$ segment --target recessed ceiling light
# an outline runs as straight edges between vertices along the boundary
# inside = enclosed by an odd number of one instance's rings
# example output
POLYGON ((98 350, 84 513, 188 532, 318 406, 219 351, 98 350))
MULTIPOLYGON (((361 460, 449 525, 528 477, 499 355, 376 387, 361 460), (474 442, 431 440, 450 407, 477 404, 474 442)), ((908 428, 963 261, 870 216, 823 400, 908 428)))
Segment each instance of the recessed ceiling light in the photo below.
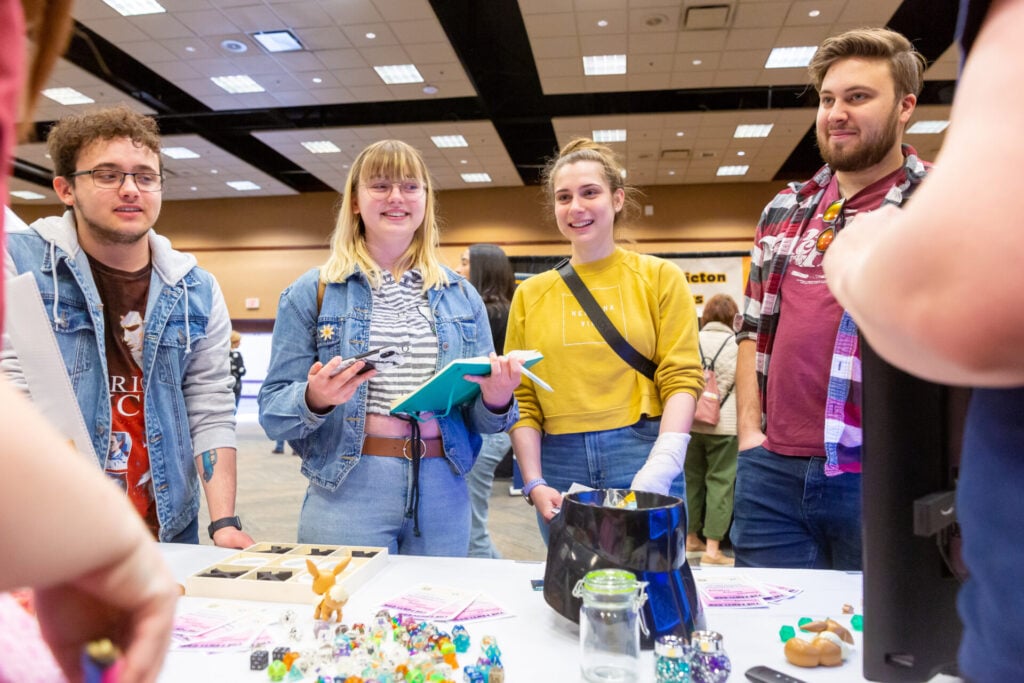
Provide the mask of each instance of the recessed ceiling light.
POLYGON ((104 0, 102 1, 123 16, 131 16, 160 13, 166 12, 166 9, 154 0, 104 0))
POLYGON ((699 66, 703 63, 701 59, 695 59, 693 60, 692 61, 692 65, 697 66, 699 66))
POLYGON ((314 77, 311 79, 313 83, 319 84, 323 82, 323 79, 319 77, 314 77))
POLYGON ((279 30, 275 31, 270 31, 254 33, 250 35, 268 51, 274 53, 281 52, 300 51, 304 49, 302 45, 294 34, 287 30, 279 30))
POLYGON ((385 84, 421 83, 425 81, 417 69, 414 64, 403 64, 401 65, 393 65, 375 66, 373 67, 385 84))
POLYGON ((806 67, 810 62, 813 56, 817 50, 817 46, 799 46, 797 47, 783 47, 773 48, 765 64, 765 68, 769 69, 780 68, 791 68, 806 67))
POLYGON ((717 169, 716 176, 738 176, 745 175, 749 169, 749 165, 728 165, 726 166, 721 166, 717 169))
POLYGON ((423 86, 422 91, 426 94, 432 95, 437 93, 440 90, 437 86, 430 84, 423 86))
POLYGON ((820 11, 815 9, 808 12, 808 16, 814 18, 812 17, 817 17, 821 14, 820 11))
POLYGON ((61 104, 65 105, 88 104, 96 101, 73 88, 68 87, 60 87, 46 89, 42 91, 43 95, 61 104))
POLYGON ((460 164, 468 164, 468 160, 464 159, 460 159, 460 164))
POLYGON ((190 186, 190 191, 192 191, 194 192, 198 190, 198 187, 196 186, 190 186))
POLYGON ((173 159, 187 159, 200 158, 199 154, 185 147, 165 147, 160 150, 163 154, 173 159))
POLYGON ((467 140, 461 135, 439 135, 430 137, 434 145, 439 148, 445 148, 468 147, 469 145, 467 140))
POLYGON ((675 134, 676 137, 683 137, 685 134, 685 132, 683 131, 677 131, 675 134))
POLYGON ((592 131, 592 139, 596 142, 625 142, 627 139, 627 131, 624 129, 601 129, 592 131))
POLYGON ((603 19, 596 22, 598 27, 599 27, 603 28, 608 26, 608 21, 603 19))
POLYGON ((196 48, 193 46, 186 46, 185 49, 186 52, 192 53, 196 52, 196 48))
POLYGON ((612 75, 625 74, 627 70, 627 57, 623 54, 617 55, 595 55, 583 57, 584 72, 586 76, 605 75, 612 75))
POLYGON ((746 124, 737 126, 734 133, 734 138, 761 138, 769 136, 773 128, 773 124, 746 124))
POLYGON ((260 186, 250 181, 227 181, 226 184, 238 191, 250 191, 261 190, 260 186))
POLYGON ((464 182, 469 183, 485 183, 492 182, 492 179, 488 173, 464 173, 460 175, 464 182))
POLYGON ((340 153, 341 149, 331 141, 322 140, 320 141, 309 141, 301 142, 301 145, 310 152, 315 154, 340 153))
POLYGON ((671 170, 667 172, 669 176, 674 176, 676 173, 677 172, 673 170, 671 170))
POLYGON ((247 75, 233 75, 227 76, 211 77, 211 81, 216 85, 229 93, 234 94, 264 92, 264 88, 247 75))
POLYGON ((737 151, 736 155, 741 157, 746 155, 746 152, 741 150, 739 151, 737 151))
POLYGON ((909 134, 935 134, 940 133, 946 129, 949 124, 949 120, 921 120, 916 122, 905 131, 909 134))
POLYGON ((377 36, 374 32, 367 32, 365 35, 366 38, 370 40, 374 40, 377 36))
POLYGON ((46 199, 45 195, 30 191, 21 190, 19 191, 12 191, 8 194, 15 197, 26 200, 31 200, 46 199))
POLYGON ((227 39, 220 43, 221 47, 226 51, 237 54, 243 53, 248 50, 248 45, 242 41, 231 39, 227 39))
POLYGON ((210 170, 211 174, 219 174, 219 170, 217 169, 212 169, 210 170))

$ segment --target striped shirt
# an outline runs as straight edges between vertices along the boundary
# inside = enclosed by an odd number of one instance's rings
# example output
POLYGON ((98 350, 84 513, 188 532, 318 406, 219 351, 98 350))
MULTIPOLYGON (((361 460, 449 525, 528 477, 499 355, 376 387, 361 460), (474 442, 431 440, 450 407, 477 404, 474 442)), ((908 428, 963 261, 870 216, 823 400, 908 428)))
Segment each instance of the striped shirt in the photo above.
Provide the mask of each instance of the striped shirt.
MULTIPOLYGON (((769 366, 780 315, 782 281, 795 245, 813 217, 832 178, 832 171, 826 164, 807 182, 790 184, 771 201, 762 214, 756 232, 744 302, 744 321, 736 341, 749 339, 756 342, 756 371, 761 399, 763 429, 767 419, 765 412, 769 366)), ((831 475, 860 471, 861 422, 860 401, 861 392, 860 357, 855 324, 845 311, 834 346, 823 430, 825 439, 826 471, 831 475)), ((904 164, 904 180, 890 188, 882 204, 900 205, 916 188, 932 166, 920 160, 912 147, 903 144, 904 164)))
POLYGON ((390 272, 383 271, 381 287, 372 291, 372 314, 369 339, 369 349, 392 345, 401 347, 405 362, 401 365, 383 369, 368 382, 367 412, 388 415, 395 400, 412 392, 436 373, 438 352, 436 332, 426 293, 423 289, 423 278, 418 270, 408 270, 397 283, 390 272))

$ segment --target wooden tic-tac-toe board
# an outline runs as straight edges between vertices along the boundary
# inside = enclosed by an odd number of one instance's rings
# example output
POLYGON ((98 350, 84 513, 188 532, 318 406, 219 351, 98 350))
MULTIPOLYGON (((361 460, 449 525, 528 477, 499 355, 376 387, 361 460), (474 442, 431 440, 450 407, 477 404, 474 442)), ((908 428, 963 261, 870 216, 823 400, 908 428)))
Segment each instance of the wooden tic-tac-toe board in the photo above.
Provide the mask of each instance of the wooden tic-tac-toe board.
POLYGON ((306 559, 310 560, 322 571, 330 571, 351 553, 353 559, 338 577, 337 584, 343 586, 350 595, 379 571, 387 562, 387 548, 262 542, 258 543, 192 575, 186 580, 186 595, 191 596, 296 603, 314 603, 321 598, 312 591, 313 578, 307 570, 306 559))

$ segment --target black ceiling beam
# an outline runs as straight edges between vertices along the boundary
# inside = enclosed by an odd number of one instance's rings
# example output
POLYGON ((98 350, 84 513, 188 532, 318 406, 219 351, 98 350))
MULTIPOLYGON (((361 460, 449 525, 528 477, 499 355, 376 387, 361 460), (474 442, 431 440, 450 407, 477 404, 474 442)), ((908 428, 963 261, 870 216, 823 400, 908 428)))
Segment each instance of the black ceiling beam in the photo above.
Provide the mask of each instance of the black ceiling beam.
MULTIPOLYGON (((953 43, 958 9, 958 0, 904 0, 886 26, 907 37, 930 64, 939 58, 953 43)), ((815 128, 812 119, 808 132, 783 164, 774 179, 782 181, 796 179, 805 179, 813 175, 822 164, 816 141, 815 128)), ((955 81, 926 81, 923 92, 918 100, 918 104, 950 104, 955 90, 955 81)), ((813 106, 817 107, 817 99, 815 95, 813 106)))
POLYGON ((557 151, 557 140, 550 118, 544 108, 545 100, 522 15, 517 0, 430 0, 431 5, 465 71, 482 101, 484 116, 492 121, 524 183, 539 184, 539 171, 545 160, 557 151))

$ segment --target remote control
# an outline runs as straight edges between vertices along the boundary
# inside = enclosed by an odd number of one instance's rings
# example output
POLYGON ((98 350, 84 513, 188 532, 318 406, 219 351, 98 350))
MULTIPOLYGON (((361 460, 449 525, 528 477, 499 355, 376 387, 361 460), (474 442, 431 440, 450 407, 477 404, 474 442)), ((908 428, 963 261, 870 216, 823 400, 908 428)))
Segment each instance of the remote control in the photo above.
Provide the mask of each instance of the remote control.
POLYGON ((789 675, 766 666, 754 666, 745 672, 746 678, 754 683, 807 683, 801 679, 796 678, 789 675))

